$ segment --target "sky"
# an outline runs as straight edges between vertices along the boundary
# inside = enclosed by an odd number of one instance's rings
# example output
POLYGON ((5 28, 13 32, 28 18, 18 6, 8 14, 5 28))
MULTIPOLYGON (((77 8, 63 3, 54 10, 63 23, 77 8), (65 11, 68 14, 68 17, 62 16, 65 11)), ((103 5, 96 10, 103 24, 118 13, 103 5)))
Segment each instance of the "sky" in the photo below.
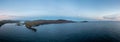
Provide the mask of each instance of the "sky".
POLYGON ((9 19, 16 19, 20 18, 22 19, 32 17, 39 17, 50 16, 54 17, 55 16, 70 17, 89 19, 88 20, 90 19, 95 20, 107 20, 116 21, 120 21, 120 0, 0 0, 0 20, 9 19))

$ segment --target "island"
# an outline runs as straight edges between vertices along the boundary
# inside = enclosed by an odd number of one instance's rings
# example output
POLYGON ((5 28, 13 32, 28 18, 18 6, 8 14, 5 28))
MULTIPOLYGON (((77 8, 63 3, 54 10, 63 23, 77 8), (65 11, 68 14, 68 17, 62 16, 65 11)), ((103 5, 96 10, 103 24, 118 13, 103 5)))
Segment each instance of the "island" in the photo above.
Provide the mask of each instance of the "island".
POLYGON ((75 23, 75 21, 65 20, 61 19, 57 19, 59 20, 39 20, 29 21, 25 21, 24 23, 25 27, 32 30, 36 32, 36 29, 34 28, 32 28, 40 25, 51 24, 55 24, 68 23, 75 23))
POLYGON ((80 21, 83 23, 89 22, 87 21, 80 21))
POLYGON ((37 20, 31 21, 27 21, 24 23, 27 28, 30 28, 36 26, 47 24, 54 24, 67 23, 74 23, 75 21, 66 20, 60 19, 58 20, 37 20))

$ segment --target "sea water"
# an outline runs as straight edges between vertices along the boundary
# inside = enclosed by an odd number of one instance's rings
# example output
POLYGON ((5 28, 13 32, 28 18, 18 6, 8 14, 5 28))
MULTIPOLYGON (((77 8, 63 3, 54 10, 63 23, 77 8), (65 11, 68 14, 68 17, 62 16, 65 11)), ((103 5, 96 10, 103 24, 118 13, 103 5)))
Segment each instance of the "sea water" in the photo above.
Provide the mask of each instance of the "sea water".
POLYGON ((80 23, 70 23, 56 24, 52 24, 42 25, 35 27, 34 27, 37 31, 35 32, 30 29, 26 28, 24 25, 20 26, 17 26, 15 23, 11 24, 6 24, 0 27, 0 42, 120 42, 120 22, 104 21, 95 21, 91 22, 88 22, 84 23, 78 22, 80 23))

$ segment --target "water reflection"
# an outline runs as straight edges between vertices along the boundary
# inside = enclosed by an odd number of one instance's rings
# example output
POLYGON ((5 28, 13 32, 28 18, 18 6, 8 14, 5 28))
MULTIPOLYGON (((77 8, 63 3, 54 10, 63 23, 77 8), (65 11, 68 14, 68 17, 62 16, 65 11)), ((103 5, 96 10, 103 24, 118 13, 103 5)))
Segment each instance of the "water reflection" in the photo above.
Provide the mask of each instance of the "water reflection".
POLYGON ((0 27, 2 27, 4 24, 5 23, 0 23, 0 27))
POLYGON ((35 32, 37 31, 37 29, 30 27, 32 28, 27 28, 35 32))

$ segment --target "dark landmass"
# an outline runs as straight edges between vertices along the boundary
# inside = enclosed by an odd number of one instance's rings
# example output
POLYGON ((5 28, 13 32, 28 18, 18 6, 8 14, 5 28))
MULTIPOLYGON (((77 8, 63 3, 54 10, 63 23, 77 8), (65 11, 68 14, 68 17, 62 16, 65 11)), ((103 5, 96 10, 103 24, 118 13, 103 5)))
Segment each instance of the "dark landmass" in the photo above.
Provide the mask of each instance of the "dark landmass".
POLYGON ((35 31, 37 30, 31 27, 33 27, 46 24, 55 24, 68 23, 75 23, 75 21, 65 20, 60 19, 58 20, 37 20, 31 21, 27 21, 24 23, 26 27, 35 31))
POLYGON ((67 23, 74 23, 74 21, 64 20, 37 20, 33 21, 26 21, 25 24, 26 27, 29 28, 36 26, 47 24, 54 24, 67 23))
POLYGON ((80 21, 83 23, 87 22, 89 21, 80 21))
POLYGON ((0 27, 5 24, 8 23, 19 23, 21 21, 9 20, 4 20, 0 21, 0 27))
MULTIPOLYGON (((76 23, 76 21, 67 20, 59 19, 57 20, 40 20, 28 21, 24 21, 24 23, 20 23, 20 21, 12 20, 4 20, 0 21, 0 27, 5 24, 10 23, 16 23, 17 25, 18 26, 25 25, 25 27, 36 32, 37 30, 34 28, 32 28, 40 25, 51 24, 55 24, 68 23, 76 23)), ((89 21, 80 21, 83 23, 87 22, 89 21)))

